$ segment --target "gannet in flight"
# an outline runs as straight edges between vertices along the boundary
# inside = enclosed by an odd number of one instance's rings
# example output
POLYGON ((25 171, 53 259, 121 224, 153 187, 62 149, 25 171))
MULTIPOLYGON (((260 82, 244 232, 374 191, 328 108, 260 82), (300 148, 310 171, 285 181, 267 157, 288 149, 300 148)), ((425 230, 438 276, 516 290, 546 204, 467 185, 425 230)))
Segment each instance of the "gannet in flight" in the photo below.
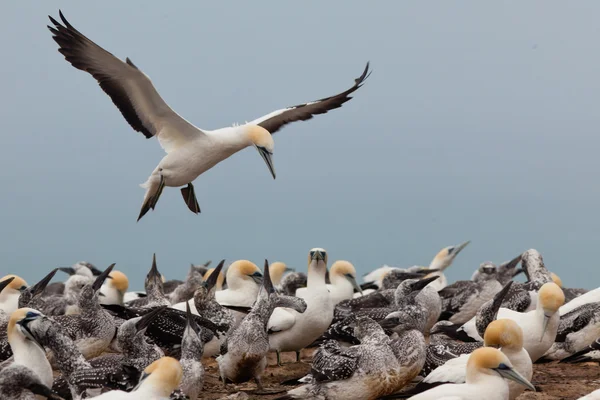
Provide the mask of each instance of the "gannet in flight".
POLYGON ((338 108, 351 99, 349 95, 358 89, 369 75, 369 63, 351 88, 334 96, 277 110, 245 124, 213 130, 199 129, 173 111, 160 96, 149 78, 128 58, 123 62, 76 30, 59 11, 63 25, 49 16, 55 27, 48 27, 59 46, 59 52, 76 68, 90 73, 109 96, 132 128, 148 138, 156 136, 167 155, 163 158, 142 187, 147 188, 138 220, 155 207, 164 187, 177 187, 188 185, 180 190, 186 204, 193 213, 200 212, 192 182, 200 175, 235 153, 249 146, 254 146, 266 163, 273 177, 276 176, 272 157, 275 144, 271 136, 289 122, 308 120, 314 116, 338 108))

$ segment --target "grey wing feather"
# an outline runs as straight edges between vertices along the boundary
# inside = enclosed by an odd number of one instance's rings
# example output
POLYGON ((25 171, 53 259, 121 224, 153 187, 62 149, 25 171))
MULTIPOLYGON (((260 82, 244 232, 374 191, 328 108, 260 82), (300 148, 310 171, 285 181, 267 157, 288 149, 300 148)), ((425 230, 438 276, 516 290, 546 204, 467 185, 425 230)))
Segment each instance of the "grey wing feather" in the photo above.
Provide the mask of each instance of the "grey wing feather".
POLYGON ((327 341, 317 351, 313 359, 311 374, 317 382, 330 381, 336 381, 348 379, 354 374, 358 363, 358 356, 352 348, 342 349, 337 341, 327 341))

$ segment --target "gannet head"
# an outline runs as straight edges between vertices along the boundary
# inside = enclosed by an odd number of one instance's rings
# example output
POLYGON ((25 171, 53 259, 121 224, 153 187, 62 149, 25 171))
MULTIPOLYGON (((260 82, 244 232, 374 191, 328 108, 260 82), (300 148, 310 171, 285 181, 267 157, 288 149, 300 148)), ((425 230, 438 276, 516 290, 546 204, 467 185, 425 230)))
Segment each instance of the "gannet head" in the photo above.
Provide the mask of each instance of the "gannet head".
POLYGON ((492 262, 488 261, 481 264, 478 270, 481 274, 488 275, 495 275, 497 268, 492 262))
POLYGON ((486 329, 484 336, 484 345, 489 347, 512 348, 519 350, 523 347, 523 332, 520 326, 515 321, 508 319, 498 319, 490 323, 486 329))
POLYGON ((13 342, 19 335, 33 341, 33 342, 37 344, 37 342, 28 329, 28 323, 44 316, 42 313, 34 309, 28 308, 19 308, 10 315, 9 323, 7 329, 8 342, 13 342))
POLYGON ((106 284, 112 287, 122 294, 126 292, 129 286, 129 282, 127 276, 121 271, 114 270, 108 275, 107 279, 106 284))
POLYGON ((467 241, 463 243, 455 246, 450 246, 442 249, 438 253, 434 258, 430 264, 430 268, 434 268, 438 269, 442 271, 451 265, 456 256, 471 242, 467 241))
MULTIPOLYGON (((18 304, 19 308, 25 307, 35 298, 43 293, 43 292, 58 270, 58 268, 55 268, 43 278, 38 282, 34 285, 28 287, 24 290, 21 293, 18 300, 18 304)), ((0 292, 2 291, 3 287, 0 281, 0 292)), ((8 286, 9 281, 4 281, 8 286)))
POLYGON ((79 300, 79 304, 82 309, 89 307, 98 301, 99 291, 105 281, 114 268, 115 264, 112 264, 104 271, 91 283, 86 284, 82 289, 79 300))
POLYGON ((229 288, 234 289, 241 287, 244 283, 252 283, 259 286, 262 285, 263 275, 259 268, 253 263, 247 260, 238 260, 230 265, 227 271, 226 278, 229 288))
POLYGON ((330 273, 330 278, 332 283, 334 284, 341 279, 349 281, 352 285, 354 289, 362 294, 362 290, 358 284, 356 280, 356 271, 354 267, 349 261, 339 260, 333 263, 330 273))
POLYGON ((561 288, 555 282, 548 282, 541 287, 538 293, 538 307, 542 308, 544 315, 543 326, 542 333, 540 337, 540 341, 542 340, 547 329, 550 320, 553 316, 565 302, 565 297, 561 288))
POLYGON ((141 375, 140 380, 134 391, 143 386, 149 386, 153 388, 153 392, 158 395, 163 397, 168 398, 173 391, 178 387, 182 379, 183 375, 181 364, 174 358, 165 356, 155 361, 146 368, 141 375))
POLYGON ((165 280, 163 276, 159 271, 157 267, 156 254, 153 254, 152 264, 151 268, 147 274, 145 280, 145 289, 147 293, 155 292, 159 294, 164 294, 164 289, 163 284, 165 280))
POLYGON ((279 261, 271 263, 269 269, 270 273, 270 277, 272 282, 272 284, 276 286, 280 284, 282 278, 285 273, 295 271, 295 269, 287 267, 285 263, 279 261))
POLYGON ((272 158, 274 149, 274 141, 270 132, 258 125, 244 125, 245 130, 244 131, 249 141, 257 150, 267 165, 274 179, 275 179, 276 175, 272 158))
POLYGON ((79 294, 86 285, 92 282, 90 278, 80 275, 71 275, 65 283, 65 288, 64 293, 65 295, 70 294, 79 294))
POLYGON ((477 381, 480 375, 491 375, 498 374, 502 377, 518 383, 535 392, 535 387, 524 377, 513 368, 511 363, 505 354, 495 348, 487 347, 483 347, 474 351, 469 357, 467 364, 466 382, 469 383, 477 381))
POLYGON ((224 259, 216 268, 211 268, 207 270, 203 277, 203 282, 207 282, 209 279, 215 272, 218 268, 218 270, 216 273, 216 278, 213 278, 214 282, 212 286, 217 291, 222 289, 223 284, 225 280, 225 276, 221 271, 222 268, 224 263, 224 259))
POLYGON ((1 292, 4 294, 18 294, 23 291, 28 287, 27 282, 22 278, 14 274, 10 274, 5 276, 0 279, 0 284, 6 281, 4 288, 1 292))
POLYGON ((373 335, 375 333, 381 333, 385 334, 380 324, 374 320, 369 317, 365 316, 358 316, 355 322, 350 325, 354 325, 354 336, 361 341, 366 337, 373 335))
POLYGON ((561 288, 563 287, 562 281, 559 276, 552 272, 550 273, 552 281, 561 288))
POLYGON ((327 263, 328 257, 327 253, 324 249, 320 248, 314 248, 309 251, 308 258, 308 271, 310 275, 311 271, 316 272, 325 276, 327 273, 327 263))

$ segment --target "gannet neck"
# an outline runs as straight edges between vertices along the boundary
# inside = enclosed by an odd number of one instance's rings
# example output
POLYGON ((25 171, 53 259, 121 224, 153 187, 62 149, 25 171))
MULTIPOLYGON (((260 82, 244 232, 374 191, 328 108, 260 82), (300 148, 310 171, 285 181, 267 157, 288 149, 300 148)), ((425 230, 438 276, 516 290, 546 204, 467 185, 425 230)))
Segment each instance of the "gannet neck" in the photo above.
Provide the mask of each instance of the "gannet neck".
POLYGON ((18 300, 20 296, 20 291, 9 287, 6 287, 0 294, 0 309, 9 314, 10 314, 18 309, 18 300))
POLYGON ((204 131, 210 139, 219 144, 220 148, 220 151, 234 153, 252 145, 253 145, 246 132, 246 125, 240 125, 238 126, 228 127, 212 131, 204 131))
POLYGON ((321 261, 316 261, 312 260, 308 267, 307 282, 307 286, 308 290, 319 289, 327 289, 325 281, 326 264, 321 261))

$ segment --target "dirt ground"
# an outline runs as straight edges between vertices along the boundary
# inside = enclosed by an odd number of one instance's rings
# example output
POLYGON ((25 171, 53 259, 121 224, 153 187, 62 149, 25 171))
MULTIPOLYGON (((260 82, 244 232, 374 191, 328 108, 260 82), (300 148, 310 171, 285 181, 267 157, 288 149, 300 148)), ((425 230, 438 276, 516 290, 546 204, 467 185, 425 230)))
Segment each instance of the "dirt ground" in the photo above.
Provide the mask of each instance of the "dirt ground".
MULTIPOLYGON (((313 350, 305 350, 302 354, 302 362, 295 363, 295 353, 287 353, 282 355, 283 367, 277 367, 274 354, 269 356, 269 363, 263 378, 265 390, 271 392, 267 394, 257 394, 255 382, 237 385, 229 384, 226 390, 223 386, 218 375, 218 368, 216 362, 211 360, 206 366, 206 373, 204 389, 201 398, 210 400, 230 398, 231 399, 251 399, 266 400, 275 399, 294 387, 279 384, 284 381, 303 376, 310 371, 310 361, 313 350)), ((540 389, 537 393, 526 391, 517 399, 522 400, 541 399, 548 400, 567 400, 576 399, 595 390, 600 388, 600 366, 596 363, 588 363, 573 365, 551 363, 534 365, 534 372, 532 383, 540 389)))

